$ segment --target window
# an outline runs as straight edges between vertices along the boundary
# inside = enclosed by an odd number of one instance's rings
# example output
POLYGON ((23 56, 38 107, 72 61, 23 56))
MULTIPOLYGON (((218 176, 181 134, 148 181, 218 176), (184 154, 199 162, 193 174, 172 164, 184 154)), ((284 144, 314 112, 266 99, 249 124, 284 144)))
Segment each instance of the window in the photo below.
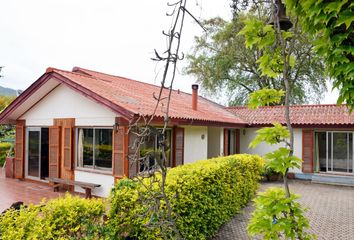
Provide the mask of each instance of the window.
POLYGON ((315 170, 325 172, 340 172, 353 173, 354 157, 353 158, 354 152, 353 147, 354 143, 353 138, 354 132, 336 131, 328 131, 326 132, 317 132, 315 136, 315 155, 314 153, 315 161, 315 170))
POLYGON ((166 164, 167 168, 172 166, 171 150, 171 129, 166 129, 165 132, 165 143, 162 143, 163 140, 162 129, 155 129, 158 130, 154 132, 147 137, 146 138, 144 142, 140 148, 140 156, 145 158, 145 159, 141 161, 139 168, 140 172, 144 171, 151 170, 155 167, 156 167, 156 160, 162 160, 163 156, 161 148, 161 144, 165 144, 165 148, 166 164))
POLYGON ((77 149, 78 167, 105 170, 112 170, 112 129, 96 128, 79 128, 78 131, 77 145, 77 149))

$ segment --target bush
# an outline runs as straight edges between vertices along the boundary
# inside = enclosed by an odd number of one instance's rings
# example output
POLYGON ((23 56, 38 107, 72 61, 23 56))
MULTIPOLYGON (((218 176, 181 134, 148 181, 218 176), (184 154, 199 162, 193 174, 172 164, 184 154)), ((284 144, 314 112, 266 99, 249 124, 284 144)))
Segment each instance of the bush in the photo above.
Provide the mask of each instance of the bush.
MULTIPOLYGON (((211 236, 226 222, 244 206, 254 194, 257 189, 264 163, 263 159, 258 156, 243 154, 198 161, 195 163, 183 165, 169 170, 166 183, 166 191, 171 204, 173 217, 183 238, 188 239, 205 239, 211 236)), ((112 235, 111 237, 116 239, 128 237, 142 239, 157 239, 161 231, 157 225, 155 228, 147 227, 149 223, 153 222, 156 216, 152 216, 149 212, 149 205, 145 205, 147 198, 159 190, 156 183, 149 195, 146 189, 140 182, 127 179, 123 179, 118 182, 113 189, 110 199, 111 203, 111 208, 109 216, 108 225, 112 235)), ((150 179, 144 179, 145 183, 150 179)))
POLYGON ((19 210, 10 210, 0 216, 0 239, 4 240, 21 239, 99 239, 102 232, 102 216, 104 212, 104 205, 101 199, 84 199, 67 194, 65 197, 60 198, 48 201, 45 205, 31 205, 26 208, 22 208, 19 210))
POLYGON ((8 152, 11 148, 13 144, 12 143, 4 142, 0 142, 0 167, 2 167, 4 165, 6 157, 7 157, 8 152))
POLYGON ((315 236, 307 233, 306 231, 309 227, 309 222, 307 218, 303 216, 304 210, 298 202, 295 201, 300 197, 298 195, 292 194, 287 198, 285 192, 282 188, 269 188, 264 192, 259 194, 254 200, 256 209, 253 213, 247 229, 251 237, 260 234, 267 240, 280 239, 301 239, 306 240, 315 239, 315 236))

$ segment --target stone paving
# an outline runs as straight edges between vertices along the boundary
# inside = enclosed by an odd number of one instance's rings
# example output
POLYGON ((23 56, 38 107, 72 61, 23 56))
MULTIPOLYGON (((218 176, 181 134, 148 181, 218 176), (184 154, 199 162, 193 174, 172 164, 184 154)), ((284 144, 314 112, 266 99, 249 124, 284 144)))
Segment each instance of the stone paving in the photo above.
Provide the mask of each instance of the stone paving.
POLYGON ((36 204, 40 203, 44 197, 46 200, 50 199, 65 195, 65 192, 54 192, 52 187, 45 183, 34 182, 26 181, 22 181, 15 179, 5 178, 3 169, 0 166, 0 214, 4 210, 8 208, 13 202, 21 201, 27 204, 31 203, 36 204))
MULTIPOLYGON (((315 184, 305 181, 290 181, 290 190, 302 196, 299 200, 303 207, 308 208, 308 210, 305 215, 309 218, 311 229, 308 231, 317 235, 317 239, 322 240, 354 240, 354 187, 337 186, 329 185, 315 184)), ((241 213, 237 215, 228 223, 221 228, 214 238, 214 240, 231 240, 238 239, 243 240, 252 239, 247 236, 246 229, 250 215, 253 210, 252 204, 250 204, 244 208, 241 213)), ((276 186, 282 187, 282 183, 265 183, 260 186, 260 191, 264 191, 267 187, 276 186)), ((263 239, 259 237, 254 238, 255 239, 263 239)))

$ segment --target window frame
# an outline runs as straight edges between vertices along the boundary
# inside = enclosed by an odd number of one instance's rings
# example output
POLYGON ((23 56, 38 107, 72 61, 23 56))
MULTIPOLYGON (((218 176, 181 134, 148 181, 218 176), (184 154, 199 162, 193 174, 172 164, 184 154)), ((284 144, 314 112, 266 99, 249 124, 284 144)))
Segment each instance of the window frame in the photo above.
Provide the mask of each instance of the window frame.
POLYGON ((86 171, 100 172, 104 173, 108 173, 113 171, 113 146, 114 148, 113 139, 114 138, 113 131, 114 131, 113 127, 105 127, 107 126, 102 127, 98 126, 97 127, 83 126, 79 126, 81 127, 76 127, 75 133, 76 137, 75 145, 76 159, 76 169, 86 171), (98 129, 105 129, 112 130, 112 142, 111 144, 112 148, 111 152, 112 156, 111 158, 112 164, 111 168, 107 168, 97 167, 95 163, 95 130, 98 129), (88 167, 80 166, 79 157, 79 152, 78 148, 79 140, 79 129, 92 129, 93 131, 93 162, 92 167, 88 167))

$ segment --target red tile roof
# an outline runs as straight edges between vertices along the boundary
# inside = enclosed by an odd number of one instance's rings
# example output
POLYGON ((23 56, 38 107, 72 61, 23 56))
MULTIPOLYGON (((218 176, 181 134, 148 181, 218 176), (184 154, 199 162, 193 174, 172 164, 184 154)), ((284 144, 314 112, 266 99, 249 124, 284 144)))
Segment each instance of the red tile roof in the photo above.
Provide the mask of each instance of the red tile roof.
MULTIPOLYGON (((330 105, 299 105, 290 107, 290 115, 291 123, 295 125, 354 125, 354 114, 349 114, 347 107, 344 105, 336 105, 332 104, 330 105)), ((285 124, 285 119, 284 115, 285 107, 283 106, 272 106, 268 107, 261 107, 255 110, 251 110, 246 107, 231 107, 225 108, 229 111, 248 122, 251 125, 267 125, 276 122, 280 123, 285 124)))
MULTIPOLYGON (((47 74, 55 73, 65 78, 65 81, 70 80, 69 84, 74 84, 90 94, 99 96, 110 103, 124 109, 129 113, 147 116, 152 114, 156 105, 156 101, 152 94, 158 95, 160 87, 158 86, 129 79, 122 77, 110 75, 81 68, 75 67, 72 72, 51 68, 47 70, 47 74)), ((221 106, 211 101, 199 96, 198 99, 198 111, 192 110, 192 95, 179 91, 174 90, 172 94, 169 114, 170 118, 186 120, 215 122, 219 123, 238 124, 244 125, 247 123, 230 113, 221 106)), ((166 100, 157 108, 156 117, 164 117, 164 110, 166 106, 166 100)), ((168 91, 164 90, 163 95, 167 96, 168 91)))

